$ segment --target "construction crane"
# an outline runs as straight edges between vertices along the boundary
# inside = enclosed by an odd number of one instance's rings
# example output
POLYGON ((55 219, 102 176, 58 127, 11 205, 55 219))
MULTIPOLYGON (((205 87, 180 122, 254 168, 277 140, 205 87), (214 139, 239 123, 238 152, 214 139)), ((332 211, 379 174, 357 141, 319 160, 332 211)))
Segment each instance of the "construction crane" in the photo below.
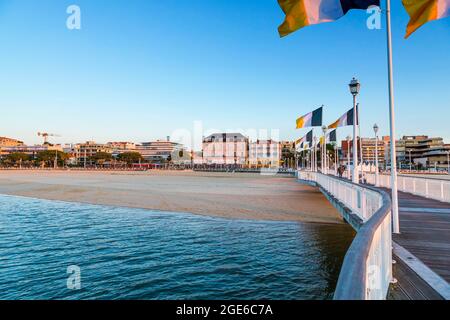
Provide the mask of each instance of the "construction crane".
POLYGON ((41 137, 43 137, 44 141, 45 142, 42 144, 46 145, 44 144, 49 144, 48 141, 48 137, 60 137, 60 135, 56 134, 49 133, 43 132, 38 132, 38 136, 41 137))

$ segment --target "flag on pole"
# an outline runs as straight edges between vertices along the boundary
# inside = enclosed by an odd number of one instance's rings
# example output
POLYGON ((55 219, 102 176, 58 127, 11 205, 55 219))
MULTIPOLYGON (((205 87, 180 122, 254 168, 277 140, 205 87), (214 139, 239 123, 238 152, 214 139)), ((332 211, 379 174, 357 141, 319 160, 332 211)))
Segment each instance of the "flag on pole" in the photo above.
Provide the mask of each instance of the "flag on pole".
POLYGON ((311 130, 306 136, 306 140, 309 144, 309 146, 312 146, 313 144, 313 130, 311 130))
POLYGON ((336 129, 328 133, 329 141, 332 142, 337 142, 337 131, 336 129))
POLYGON ((303 143, 306 139, 306 136, 305 136, 301 138, 297 140, 296 139, 295 145, 299 145, 303 143))
POLYGON ((380 0, 277 0, 286 17, 284 22, 278 29, 281 38, 306 26, 328 22, 332 22, 344 16, 350 9, 363 9, 365 10, 372 5, 379 6, 380 4, 380 0))
POLYGON ((300 145, 301 145, 300 148, 303 148, 303 145, 306 143, 310 143, 310 139, 312 143, 312 138, 313 130, 310 131, 310 132, 303 137, 295 141, 295 146, 300 145))
POLYGON ((296 120, 296 128, 299 129, 308 127, 321 126, 323 126, 322 125, 323 106, 314 111, 307 114, 301 117, 296 120))
MULTIPOLYGON (((335 129, 339 127, 346 126, 352 126, 353 124, 353 118, 354 109, 352 108, 347 112, 335 122, 328 126, 328 129, 335 129)), ((359 118, 357 114, 357 126, 359 123, 359 118)))
POLYGON ((405 38, 407 38, 414 32, 429 21, 441 19, 450 16, 450 0, 402 0, 404 6, 410 17, 410 21, 407 27, 405 38))

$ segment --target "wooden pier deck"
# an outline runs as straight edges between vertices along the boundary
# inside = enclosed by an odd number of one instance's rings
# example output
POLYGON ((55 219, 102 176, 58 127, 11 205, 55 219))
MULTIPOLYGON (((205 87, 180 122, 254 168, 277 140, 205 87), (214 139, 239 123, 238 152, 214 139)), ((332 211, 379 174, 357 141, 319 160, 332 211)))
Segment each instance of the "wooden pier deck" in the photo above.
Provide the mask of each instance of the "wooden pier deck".
POLYGON ((399 191, 399 204, 400 234, 393 234, 393 240, 407 251, 396 248, 394 243, 394 257, 398 262, 394 267, 394 277, 398 279, 398 284, 394 285, 390 295, 390 299, 443 299, 442 293, 449 292, 450 272, 450 204, 405 193, 399 191), (419 261, 410 256, 409 253, 416 257, 419 261), (402 258, 397 257, 398 254, 403 254, 402 258), (420 278, 416 272, 420 270, 420 278))

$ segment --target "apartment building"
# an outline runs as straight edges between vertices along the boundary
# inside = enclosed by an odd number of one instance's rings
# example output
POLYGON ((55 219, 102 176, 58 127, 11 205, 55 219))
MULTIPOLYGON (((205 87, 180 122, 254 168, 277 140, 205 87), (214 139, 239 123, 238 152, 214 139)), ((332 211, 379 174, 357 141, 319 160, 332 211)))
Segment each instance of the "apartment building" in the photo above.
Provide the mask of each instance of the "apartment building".
POLYGON ((140 153, 145 160, 154 163, 164 163, 180 158, 184 158, 188 157, 190 159, 189 153, 184 149, 183 145, 175 142, 171 142, 169 137, 165 140, 158 140, 149 142, 145 142, 139 145, 135 145, 135 151, 140 153))
MULTIPOLYGON (((386 137, 382 137, 381 139, 379 138, 377 143, 375 138, 364 138, 358 139, 357 143, 358 149, 358 161, 362 161, 366 164, 375 164, 376 154, 376 150, 378 154, 378 162, 380 167, 384 167, 386 162, 386 137)), ((350 152, 350 160, 353 164, 353 140, 349 140, 349 142, 346 140, 342 140, 341 144, 340 161, 341 164, 347 164, 348 160, 348 152, 350 152)))
MULTIPOLYGON (((425 135, 418 135, 416 136, 403 136, 402 139, 396 141, 398 168, 409 168, 410 166, 414 168, 426 168, 439 167, 446 168, 447 158, 447 149, 441 137, 429 137, 425 135)), ((388 139, 387 144, 386 160, 389 165, 390 162, 390 142, 388 139)))
POLYGON ((248 164, 249 154, 249 139, 240 133, 215 133, 203 139, 203 163, 210 165, 214 164, 217 165, 228 165, 245 166, 248 164))
POLYGON ((94 142, 95 141, 88 141, 84 143, 76 144, 74 147, 74 151, 73 151, 75 155, 77 164, 90 164, 90 161, 91 157, 100 152, 111 153, 112 155, 113 150, 111 147, 106 144, 102 144, 94 142))
MULTIPOLYGON (((450 149, 449 145, 445 145, 442 138, 438 137, 431 138, 424 135, 418 135, 416 136, 404 136, 400 139, 396 141, 396 153, 397 167, 403 169, 414 168, 437 168, 446 169, 448 165, 447 163, 448 159, 447 153, 450 149)), ((362 158, 364 162, 370 164, 374 163, 375 155, 375 138, 362 138, 360 141, 358 138, 358 157, 361 162, 361 148, 362 150, 362 158)), ((383 136, 378 142, 378 154, 379 164, 381 168, 390 167, 390 136, 383 136)), ((350 150, 350 161, 353 162, 353 142, 351 139, 348 146, 346 139, 341 142, 341 164, 346 164, 348 160, 347 154, 350 150)))
POLYGON ((252 167, 260 168, 279 167, 281 164, 281 143, 271 140, 256 140, 258 141, 249 143, 249 166, 252 167))
POLYGON ((119 154, 127 152, 137 152, 136 149, 136 144, 131 142, 109 142, 105 145, 111 149, 111 152, 114 157, 117 157, 119 154))
POLYGON ((109 142, 108 141, 107 146, 114 150, 134 150, 136 146, 135 143, 131 142, 109 142))
POLYGON ((14 147, 23 146, 24 144, 23 142, 15 139, 4 137, 0 137, 0 148, 5 147, 14 147))

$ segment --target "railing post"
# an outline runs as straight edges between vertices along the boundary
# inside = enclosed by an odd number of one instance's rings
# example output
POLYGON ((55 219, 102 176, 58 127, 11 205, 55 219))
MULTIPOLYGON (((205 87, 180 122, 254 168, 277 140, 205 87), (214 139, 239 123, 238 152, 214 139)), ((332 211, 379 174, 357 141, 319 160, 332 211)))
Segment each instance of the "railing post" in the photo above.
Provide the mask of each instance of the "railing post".
POLYGON ((428 198, 429 194, 429 189, 428 180, 425 180, 425 197, 428 198))
POLYGON ((441 198, 443 202, 445 200, 444 189, 444 181, 441 181, 441 198))
POLYGON ((416 191, 416 179, 413 179, 413 192, 415 195, 416 191))

